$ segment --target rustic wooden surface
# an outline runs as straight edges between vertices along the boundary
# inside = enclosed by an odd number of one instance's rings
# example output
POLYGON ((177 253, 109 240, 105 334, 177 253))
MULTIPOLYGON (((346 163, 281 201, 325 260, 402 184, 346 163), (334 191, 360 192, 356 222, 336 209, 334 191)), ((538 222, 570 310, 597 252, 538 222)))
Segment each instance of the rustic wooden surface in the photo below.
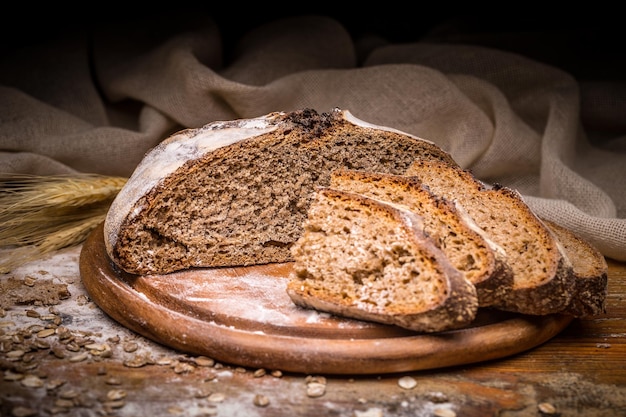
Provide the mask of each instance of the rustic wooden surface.
POLYGON ((34 263, 28 264, 0 277, 0 364, 3 374, 0 384, 0 416, 54 415, 69 416, 317 416, 323 415, 364 417, 383 416, 560 416, 626 416, 626 264, 609 260, 609 290, 606 314, 586 319, 576 319, 559 334, 544 344, 517 355, 477 364, 393 374, 358 376, 309 375, 241 367, 179 352, 157 344, 121 326, 104 314, 88 296, 77 272, 80 248, 70 248, 34 263))
POLYGON ((106 252, 102 227, 98 227, 87 239, 81 252, 79 268, 82 282, 90 298, 111 318, 137 333, 182 352, 208 356, 216 360, 246 367, 278 369, 289 372, 334 375, 367 375, 432 369, 461 365, 506 357, 538 346, 558 334, 571 322, 572 317, 563 315, 533 316, 507 313, 490 309, 481 309, 473 322, 464 328, 449 332, 419 334, 398 327, 339 317, 296 306, 287 295, 286 285, 293 268, 293 263, 279 263, 232 268, 210 268, 190 269, 163 275, 144 276, 128 274, 114 267, 106 252))

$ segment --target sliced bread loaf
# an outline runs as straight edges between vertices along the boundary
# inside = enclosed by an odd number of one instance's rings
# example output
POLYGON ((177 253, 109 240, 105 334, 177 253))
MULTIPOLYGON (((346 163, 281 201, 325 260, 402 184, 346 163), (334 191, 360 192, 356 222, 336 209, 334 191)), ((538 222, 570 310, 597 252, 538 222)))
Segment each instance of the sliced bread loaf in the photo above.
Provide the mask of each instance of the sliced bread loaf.
POLYGON ((276 112, 257 118, 212 123, 200 128, 182 131, 167 139, 147 153, 111 206, 104 223, 105 243, 108 255, 121 269, 133 274, 161 274, 192 267, 240 266, 292 260, 290 248, 302 233, 302 226, 315 186, 329 184, 330 171, 343 167, 400 174, 404 172, 413 160, 420 158, 436 158, 454 164, 451 156, 433 143, 390 128, 373 125, 355 118, 348 111, 337 109, 321 114, 309 109, 290 112, 276 112))
POLYGON ((608 266, 605 258, 596 247, 570 230, 553 222, 544 220, 545 224, 553 231, 564 248, 565 253, 572 263, 575 280, 575 284, 572 299, 563 312, 578 317, 592 316, 605 313, 606 309, 606 302, 608 278, 608 266))
POLYGON ((423 220, 425 233, 429 235, 442 251, 455 268, 463 273, 467 279, 475 285, 477 291, 479 306, 486 307, 503 298, 512 287, 513 277, 511 269, 506 262, 504 251, 487 238, 485 234, 463 210, 456 206, 449 200, 441 198, 433 194, 416 177, 363 171, 340 169, 331 174, 330 187, 402 205, 421 216, 423 220))
POLYGON ((489 188, 475 178, 470 172, 453 165, 432 160, 416 160, 404 174, 411 176, 417 176, 432 192, 449 200, 459 202, 477 225, 487 233, 489 237, 505 250, 508 262, 513 271, 513 289, 505 297, 493 305, 499 309, 533 315, 540 315, 563 312, 569 305, 575 290, 572 267, 568 260, 564 255, 558 241, 548 228, 527 206, 518 192, 512 189, 500 186, 489 188))
POLYGON ((448 260, 435 244, 424 232, 423 218, 402 206, 394 205, 357 194, 326 188, 320 188, 310 208, 304 227, 304 232, 292 248, 294 268, 287 285, 287 292, 295 304, 343 316, 395 325, 421 332, 432 332, 456 329, 474 321, 478 306, 475 287, 448 260))

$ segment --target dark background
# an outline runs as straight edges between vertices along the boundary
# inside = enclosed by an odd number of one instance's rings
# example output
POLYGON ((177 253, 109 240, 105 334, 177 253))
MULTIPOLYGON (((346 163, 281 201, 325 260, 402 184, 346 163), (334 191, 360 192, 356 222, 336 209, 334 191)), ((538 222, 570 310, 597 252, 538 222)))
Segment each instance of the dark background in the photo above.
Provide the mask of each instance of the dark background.
POLYGON ((147 19, 176 22, 184 15, 203 13, 212 17, 217 24, 223 37, 225 55, 242 34, 257 26, 282 17, 310 14, 323 15, 334 18, 341 23, 355 39, 365 35, 376 35, 394 43, 419 41, 426 36, 439 42, 460 42, 488 46, 519 53, 542 62, 562 68, 580 79, 626 80, 626 18, 620 8, 595 2, 587 2, 579 6, 567 4, 557 9, 551 2, 535 3, 478 4, 439 2, 432 0, 428 2, 405 2, 383 1, 375 3, 357 2, 258 2, 253 3, 227 2, 197 2, 143 3, 91 2, 69 5, 21 3, 12 5, 11 12, 4 12, 0 29, 3 53, 62 36, 77 34, 87 35, 102 25, 108 26, 147 19))

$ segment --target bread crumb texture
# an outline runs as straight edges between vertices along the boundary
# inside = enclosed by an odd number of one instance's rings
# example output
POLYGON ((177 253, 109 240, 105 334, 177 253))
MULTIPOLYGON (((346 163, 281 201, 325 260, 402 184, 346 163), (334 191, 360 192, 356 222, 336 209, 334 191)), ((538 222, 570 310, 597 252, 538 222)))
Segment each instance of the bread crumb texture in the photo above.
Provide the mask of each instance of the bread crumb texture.
MULTIPOLYGON (((105 238, 115 242, 109 250, 110 257, 126 272, 142 274, 165 273, 192 267, 240 266, 292 260, 290 248, 302 233, 302 227, 315 187, 328 185, 331 171, 341 167, 402 174, 415 159, 423 156, 450 159, 449 155, 429 142, 393 131, 358 125, 346 120, 342 111, 318 114, 310 109, 286 114, 271 121, 277 128, 269 133, 243 139, 190 159, 147 192, 130 207, 126 207, 120 227, 105 238)), ((221 125, 226 136, 229 125, 221 125)), ((197 136, 210 129, 197 130, 197 136)))
POLYGON ((411 211, 357 194, 331 189, 320 189, 310 210, 304 233, 293 248, 295 261, 294 270, 288 286, 288 293, 297 304, 347 316, 397 325, 419 331, 439 331, 458 327, 472 322, 478 309, 475 288, 461 273, 452 266, 424 232, 422 219, 411 211))

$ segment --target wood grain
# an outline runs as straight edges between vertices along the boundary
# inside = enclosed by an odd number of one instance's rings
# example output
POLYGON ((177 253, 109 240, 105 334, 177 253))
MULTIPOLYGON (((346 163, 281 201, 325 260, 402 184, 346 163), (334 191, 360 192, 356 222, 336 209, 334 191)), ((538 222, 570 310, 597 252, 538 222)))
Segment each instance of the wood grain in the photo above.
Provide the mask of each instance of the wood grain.
POLYGON ((290 372, 336 374, 375 374, 404 372, 468 364, 501 358, 531 349, 555 336, 572 321, 572 317, 563 315, 529 316, 484 309, 471 326, 455 331, 427 334, 411 332, 396 327, 338 317, 294 306, 284 289, 292 264, 275 264, 246 267, 186 270, 165 275, 140 276, 127 274, 114 267, 106 254, 101 226, 84 243, 79 262, 82 280, 92 299, 108 314, 126 327, 160 343, 185 352, 208 356, 238 366, 282 369, 290 372))
MULTIPOLYGON (((6 310, 6 316, 1 319, 0 368, 0 416, 28 415, 23 411, 35 412, 39 415, 61 415, 69 417, 92 415, 131 416, 140 415, 163 416, 303 416, 318 417, 322 415, 345 416, 369 415, 396 416, 432 416, 437 409, 453 411, 459 417, 517 417, 540 416, 539 404, 548 403, 555 407, 557 417, 614 417, 626 415, 626 263, 609 260, 609 283, 606 315, 573 320, 563 331, 539 346, 517 354, 480 363, 388 374, 362 375, 306 375, 283 371, 272 376, 273 369, 266 369, 264 374, 255 368, 233 366, 219 362, 200 365, 199 357, 154 344, 139 336, 126 340, 95 339, 109 344, 113 350, 106 356, 90 355, 85 361, 73 362, 69 359, 86 350, 84 345, 79 352, 68 350, 71 344, 57 336, 47 338, 50 348, 33 347, 37 340, 31 323, 40 322, 39 318, 23 319, 27 311, 38 307, 16 305, 6 310), (326 389, 322 397, 307 396, 308 377, 325 377, 326 389), (39 376, 44 383, 64 382, 58 388, 30 387, 14 376, 39 376), (113 390, 123 390, 125 398, 117 403, 106 400, 113 390), (417 384, 411 389, 400 388, 400 377, 412 377, 417 384), (270 403, 263 407, 254 404, 255 395, 265 396, 270 403), (27 351, 18 361, 9 354, 19 348, 27 351), (139 343, 140 349, 134 352, 125 347, 129 341, 139 343), (125 360, 135 357, 153 358, 130 364, 125 360), (60 401, 72 393, 77 395, 68 402, 60 401), (157 361, 164 357, 172 362, 157 361)), ((71 329, 76 342, 89 335, 81 333, 80 314, 99 309, 84 296, 85 292, 72 263, 79 258, 71 252, 69 256, 40 260, 30 271, 42 271, 39 281, 49 278, 53 285, 75 279, 70 298, 62 298, 53 308, 63 314, 63 325, 71 329)), ((108 334, 123 334, 116 323, 102 315, 93 326, 108 334)), ((32 272, 22 275, 0 277, 3 282, 23 279, 32 272)))

